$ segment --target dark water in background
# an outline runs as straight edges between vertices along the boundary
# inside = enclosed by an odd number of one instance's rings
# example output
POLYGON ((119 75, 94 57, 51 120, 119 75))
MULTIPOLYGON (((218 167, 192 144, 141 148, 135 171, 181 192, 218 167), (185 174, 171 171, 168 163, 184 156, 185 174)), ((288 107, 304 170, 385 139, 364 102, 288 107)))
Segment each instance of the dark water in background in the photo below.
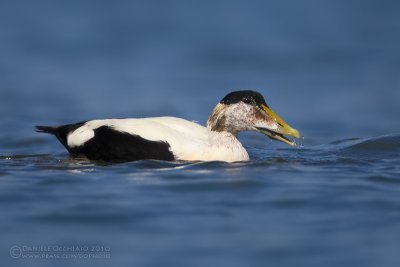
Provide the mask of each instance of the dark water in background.
POLYGON ((91 1, 1 1, 0 7, 0 255, 2 265, 70 266, 77 262, 65 260, 14 259, 10 255, 11 246, 70 245, 102 245, 111 247, 111 260, 84 260, 83 265, 185 266, 399 266, 400 228, 400 127, 398 117, 400 113, 400 34, 399 4, 395 1, 229 1, 91 1), (227 92, 243 88, 256 89, 263 93, 272 108, 305 136, 303 147, 294 149, 268 140, 260 135, 247 133, 240 136, 253 160, 247 163, 171 163, 148 161, 106 166, 70 161, 62 147, 53 138, 35 133, 32 125, 66 123, 95 118, 134 117, 169 115, 205 122, 212 108, 227 92))

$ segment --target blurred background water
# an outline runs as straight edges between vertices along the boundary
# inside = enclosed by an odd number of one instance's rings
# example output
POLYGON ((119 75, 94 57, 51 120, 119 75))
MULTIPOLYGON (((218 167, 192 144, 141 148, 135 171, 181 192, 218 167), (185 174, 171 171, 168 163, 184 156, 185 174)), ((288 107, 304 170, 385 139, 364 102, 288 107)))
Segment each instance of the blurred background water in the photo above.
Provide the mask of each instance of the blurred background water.
POLYGON ((12 258, 9 252, 12 246, 101 244, 111 248, 111 259, 97 261, 87 260, 81 264, 147 266, 399 266, 400 204, 399 200, 400 100, 400 4, 396 1, 32 1, 0 1, 0 241, 0 258, 6 265, 71 266, 75 261, 12 258), (167 163, 150 161, 104 166, 86 162, 69 161, 67 154, 54 138, 34 133, 33 126, 37 124, 61 124, 97 118, 136 117, 171 115, 205 123, 213 106, 227 93, 238 89, 253 89, 262 92, 270 106, 305 137, 302 148, 293 149, 269 140, 259 134, 243 133, 240 138, 253 160, 247 163, 167 163))

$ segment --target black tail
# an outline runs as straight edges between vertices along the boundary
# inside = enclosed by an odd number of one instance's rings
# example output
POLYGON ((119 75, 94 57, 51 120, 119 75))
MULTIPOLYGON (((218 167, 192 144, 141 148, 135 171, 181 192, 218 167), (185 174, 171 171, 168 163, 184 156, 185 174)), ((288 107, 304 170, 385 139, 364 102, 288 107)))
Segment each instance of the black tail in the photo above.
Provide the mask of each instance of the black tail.
POLYGON ((37 132, 53 134, 54 134, 55 136, 58 131, 58 127, 48 126, 35 126, 37 132))
POLYGON ((82 126, 86 121, 78 123, 66 125, 58 126, 35 126, 37 132, 43 133, 47 133, 55 135, 57 138, 68 151, 70 151, 70 149, 68 146, 67 138, 70 133, 74 131, 78 128, 82 126))

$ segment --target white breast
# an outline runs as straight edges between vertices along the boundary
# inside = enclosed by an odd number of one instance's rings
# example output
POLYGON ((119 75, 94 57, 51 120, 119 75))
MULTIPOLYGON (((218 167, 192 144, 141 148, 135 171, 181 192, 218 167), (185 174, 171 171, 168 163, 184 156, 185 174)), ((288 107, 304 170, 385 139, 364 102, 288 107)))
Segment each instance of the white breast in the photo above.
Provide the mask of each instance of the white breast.
POLYGON ((169 143, 171 151, 178 160, 202 160, 207 161, 214 160, 218 160, 230 162, 248 160, 249 156, 239 141, 230 133, 222 133, 212 132, 199 124, 182 119, 173 117, 154 117, 156 118, 133 119, 119 119, 97 120, 90 121, 85 124, 73 132, 68 137, 68 146, 73 147, 82 145, 89 140, 94 137, 94 130, 102 126, 108 126, 113 128, 118 131, 130 133, 152 141, 165 141, 169 143))

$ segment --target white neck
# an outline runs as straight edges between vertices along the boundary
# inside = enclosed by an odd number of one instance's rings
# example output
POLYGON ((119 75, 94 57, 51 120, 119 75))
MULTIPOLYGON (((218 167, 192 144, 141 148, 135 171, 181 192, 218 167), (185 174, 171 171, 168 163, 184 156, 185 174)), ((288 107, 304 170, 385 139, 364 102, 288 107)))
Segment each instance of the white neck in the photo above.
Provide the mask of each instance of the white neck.
POLYGON ((205 148, 200 155, 195 155, 201 160, 212 160, 232 162, 237 161, 245 161, 249 160, 249 156, 247 152, 238 139, 231 133, 223 131, 223 132, 208 131, 209 133, 209 146, 205 148))

